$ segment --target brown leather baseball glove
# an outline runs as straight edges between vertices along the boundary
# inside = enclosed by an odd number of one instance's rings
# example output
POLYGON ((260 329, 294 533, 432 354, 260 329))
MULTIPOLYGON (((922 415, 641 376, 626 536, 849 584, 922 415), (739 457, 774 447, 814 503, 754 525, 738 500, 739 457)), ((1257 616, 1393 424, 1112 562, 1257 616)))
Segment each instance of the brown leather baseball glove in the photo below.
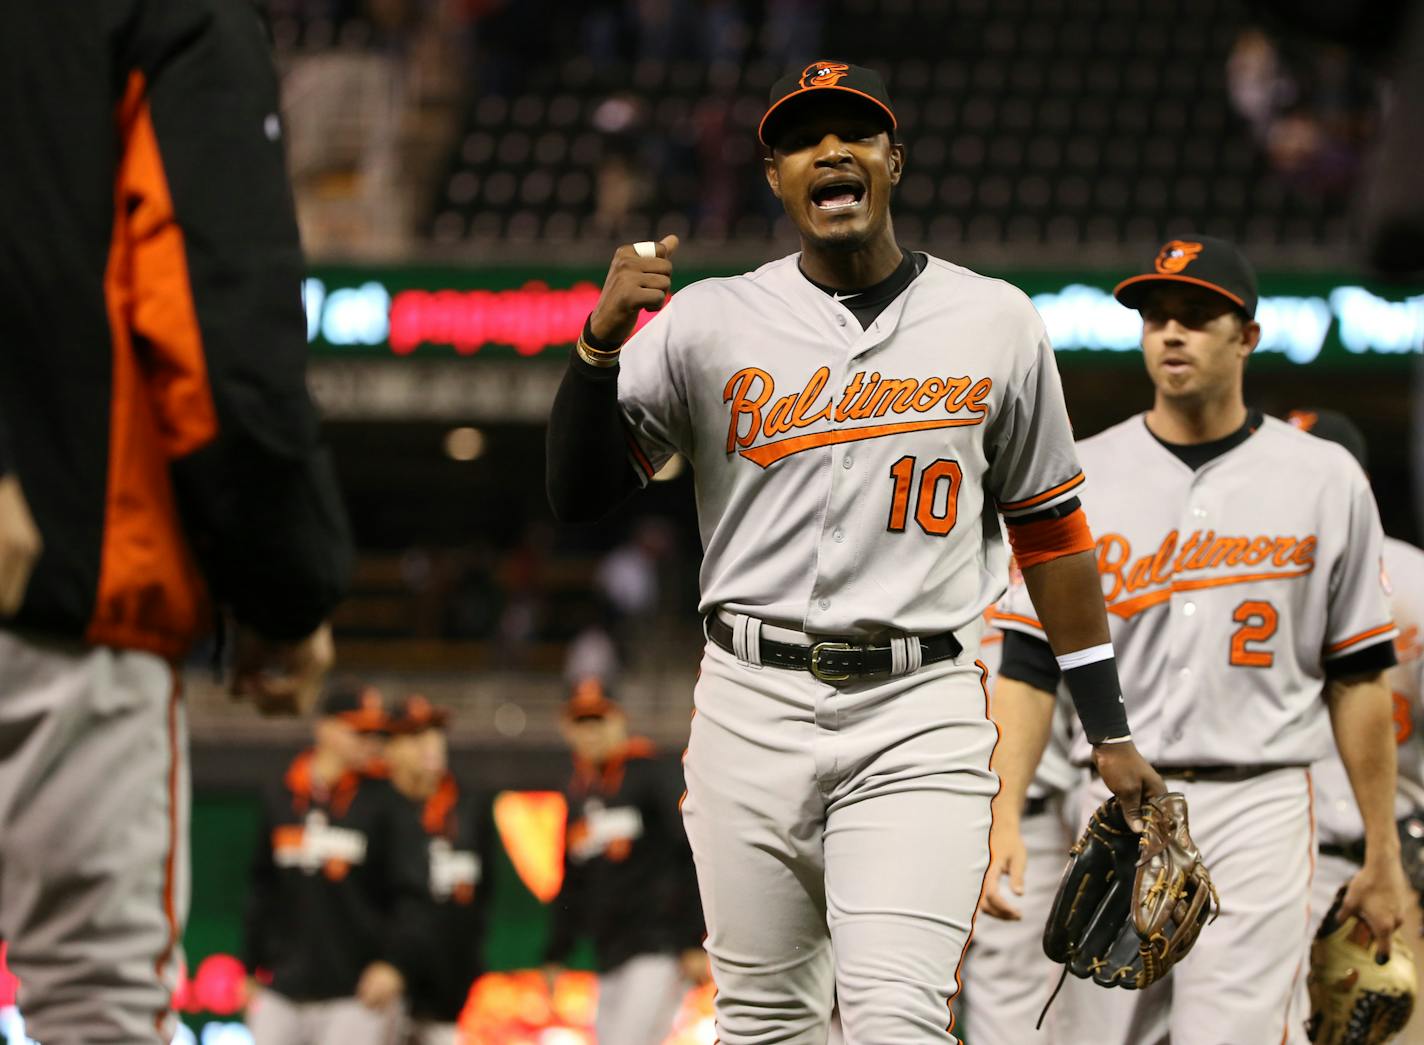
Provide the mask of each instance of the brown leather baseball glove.
POLYGON ((1201 856, 1189 833, 1186 800, 1179 792, 1153 798, 1141 807, 1145 828, 1140 836, 1129 830, 1115 797, 1096 809, 1081 838, 1074 844, 1044 931, 1044 953, 1073 973, 1108 987, 1143 988, 1159 980, 1190 950, 1204 925, 1219 912, 1219 900, 1201 856))

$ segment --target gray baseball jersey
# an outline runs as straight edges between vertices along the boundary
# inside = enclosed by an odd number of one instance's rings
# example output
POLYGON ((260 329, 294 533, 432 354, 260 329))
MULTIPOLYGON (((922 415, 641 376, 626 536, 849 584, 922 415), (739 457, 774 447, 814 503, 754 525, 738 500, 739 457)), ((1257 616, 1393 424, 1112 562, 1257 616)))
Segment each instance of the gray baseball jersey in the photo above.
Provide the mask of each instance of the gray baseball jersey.
MULTIPOLYGON (((1363 471, 1346 450, 1269 417, 1242 443, 1194 472, 1154 438, 1138 415, 1078 445, 1086 474, 1101 478, 1084 488, 1083 503, 1097 540, 1097 556, 1135 744, 1154 765, 1307 765, 1331 751, 1328 717, 1322 699, 1326 662, 1397 636, 1386 601, 1381 564, 1383 538, 1376 506, 1363 471)), ((997 625, 1043 635, 1024 592, 1015 588, 1000 606, 997 625)), ((1074 760, 1086 763, 1089 749, 1080 735, 1075 741, 1074 760)))
POLYGON ((1003 590, 1008 556, 996 512, 1011 518, 1048 508, 1075 495, 1082 483, 1053 355, 1041 320, 1026 297, 1012 286, 931 257, 924 271, 864 331, 848 309, 806 281, 793 254, 742 276, 698 282, 680 293, 626 345, 617 394, 632 436, 630 452, 644 481, 676 451, 694 465, 702 542, 701 605, 791 623, 813 634, 937 633, 974 623, 1003 590))
MULTIPOLYGON (((1420 635, 1424 622, 1424 552, 1400 540, 1385 537, 1383 546, 1385 579, 1394 621, 1400 632, 1394 643, 1399 663, 1385 675, 1393 697, 1398 751, 1398 774, 1397 815, 1404 816, 1412 810, 1424 808, 1424 739, 1419 733, 1424 687, 1424 641, 1420 635)), ((1338 755, 1333 754, 1314 768, 1318 838, 1325 844, 1349 843, 1363 838, 1363 826, 1347 776, 1338 755)))

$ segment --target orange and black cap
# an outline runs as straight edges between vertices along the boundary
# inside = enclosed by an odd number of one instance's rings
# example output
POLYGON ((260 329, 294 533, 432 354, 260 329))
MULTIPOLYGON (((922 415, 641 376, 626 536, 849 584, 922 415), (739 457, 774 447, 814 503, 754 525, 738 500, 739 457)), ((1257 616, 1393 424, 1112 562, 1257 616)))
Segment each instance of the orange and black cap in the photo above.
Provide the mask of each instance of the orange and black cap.
POLYGON ((420 733, 430 729, 445 729, 452 715, 450 708, 434 704, 421 693, 412 693, 400 698, 390 716, 390 730, 393 734, 404 735, 420 733))
POLYGON ((896 130, 897 122, 882 76, 870 69, 822 58, 781 78, 771 88, 768 108, 759 125, 758 138, 767 148, 772 148, 789 114, 793 113, 808 99, 825 96, 827 92, 833 92, 860 105, 889 132, 896 130))
POLYGON ((572 721, 603 718, 619 710, 619 706, 603 685, 602 681, 596 678, 587 678, 577 683, 573 688, 564 710, 565 718, 572 721))
POLYGON ((334 681, 329 685, 318 704, 317 713, 319 717, 340 719, 360 732, 373 733, 389 733, 389 720, 386 714, 382 695, 376 687, 348 678, 342 678, 334 681))
POLYGON ((1347 416, 1337 411, 1318 408, 1299 408, 1290 411, 1286 419, 1291 425, 1318 437, 1341 445, 1354 456, 1363 469, 1368 469, 1368 448, 1363 434, 1347 416))
POLYGON ((1192 234, 1185 234, 1166 243, 1159 249, 1144 273, 1127 278, 1115 287, 1114 295, 1118 301, 1129 308, 1138 309, 1151 289, 1164 283, 1181 283, 1200 286, 1224 296, 1249 318, 1254 318, 1258 302, 1257 282, 1254 269, 1234 244, 1217 238, 1192 234))

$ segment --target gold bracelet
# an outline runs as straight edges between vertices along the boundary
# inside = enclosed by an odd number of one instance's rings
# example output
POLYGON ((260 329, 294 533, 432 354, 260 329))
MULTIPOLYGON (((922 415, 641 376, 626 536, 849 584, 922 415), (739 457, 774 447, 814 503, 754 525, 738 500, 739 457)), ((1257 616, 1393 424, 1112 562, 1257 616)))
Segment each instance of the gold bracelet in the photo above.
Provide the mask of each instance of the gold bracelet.
POLYGON ((622 349, 621 348, 610 351, 595 349, 588 345, 581 334, 576 343, 576 350, 579 356, 588 364, 596 367, 605 368, 617 365, 622 349))

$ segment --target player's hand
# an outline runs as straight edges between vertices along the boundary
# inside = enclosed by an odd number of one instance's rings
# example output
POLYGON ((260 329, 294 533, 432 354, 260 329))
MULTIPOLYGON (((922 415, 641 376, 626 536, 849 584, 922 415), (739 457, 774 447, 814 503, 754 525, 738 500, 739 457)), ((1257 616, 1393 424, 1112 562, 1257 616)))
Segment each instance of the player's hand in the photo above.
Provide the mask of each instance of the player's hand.
POLYGON ((0 618, 11 616, 18 611, 22 603, 31 573, 43 547, 41 536, 35 524, 17 477, 12 474, 0 476, 0 618))
POLYGON ((403 975, 392 965, 383 961, 376 961, 367 966, 363 972, 356 988, 356 997, 367 1008, 379 1010, 398 1002, 404 990, 405 984, 403 975))
POLYGON ((304 715, 314 707, 323 682, 334 661, 334 648, 329 624, 324 623, 304 639, 294 642, 281 642, 267 639, 246 628, 239 628, 236 640, 231 692, 234 697, 250 699, 263 715, 304 715))
POLYGON ((979 909, 993 917, 1005 920, 1021 920, 1022 912, 1010 902, 1003 888, 1003 878, 1008 877, 1008 887, 1015 896, 1023 896, 1027 854, 1018 819, 997 815, 991 830, 990 845, 991 857, 979 909))
POLYGON ((1369 928, 1374 938, 1377 963, 1383 964, 1389 959, 1392 933, 1403 924, 1406 905, 1410 895, 1401 864, 1396 854, 1383 854, 1377 859, 1367 857, 1364 865, 1349 882, 1339 912, 1341 921, 1352 915, 1359 917, 1369 928))
POLYGON ((1095 768, 1103 781, 1117 798, 1129 827, 1138 834, 1145 828, 1139 809, 1145 800, 1168 792, 1164 781, 1129 740, 1120 743, 1100 744, 1093 747, 1092 756, 1095 768))
POLYGON ((592 334, 599 339, 620 343, 630 337, 641 310, 656 311, 661 308, 670 290, 673 267, 671 258, 679 243, 677 235, 668 235, 655 244, 656 257, 641 257, 632 245, 620 246, 615 253, 601 293, 590 320, 592 334))
POLYGON ((679 956, 680 969, 684 979, 697 986, 701 986, 709 981, 711 977, 709 958, 705 951, 701 948, 690 948, 681 952, 679 956))

